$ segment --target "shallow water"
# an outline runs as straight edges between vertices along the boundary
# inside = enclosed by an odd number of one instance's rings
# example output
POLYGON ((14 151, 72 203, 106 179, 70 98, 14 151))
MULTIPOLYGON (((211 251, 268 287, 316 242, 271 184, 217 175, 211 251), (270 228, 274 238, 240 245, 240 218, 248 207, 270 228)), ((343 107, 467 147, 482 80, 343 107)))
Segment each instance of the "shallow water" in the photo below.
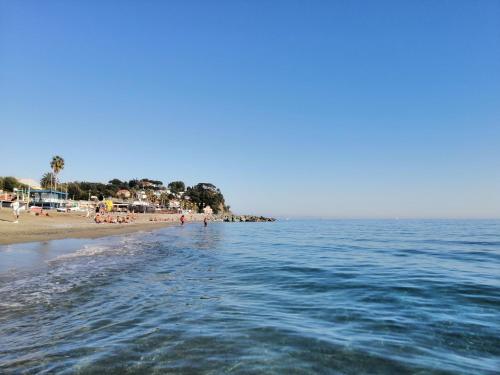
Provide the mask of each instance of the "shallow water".
POLYGON ((286 221, 274 223, 223 223, 204 226, 196 224, 97 240, 66 240, 0 247, 0 373, 79 373, 83 374, 162 373, 336 373, 340 374, 385 373, 440 373, 494 374, 500 370, 500 221, 398 221, 286 221))

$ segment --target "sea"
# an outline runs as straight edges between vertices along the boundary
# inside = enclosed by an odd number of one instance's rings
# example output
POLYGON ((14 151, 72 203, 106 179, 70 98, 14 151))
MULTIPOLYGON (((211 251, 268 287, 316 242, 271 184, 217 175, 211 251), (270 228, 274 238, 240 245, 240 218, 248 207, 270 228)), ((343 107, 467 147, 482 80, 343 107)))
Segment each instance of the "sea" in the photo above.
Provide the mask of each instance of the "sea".
POLYGON ((273 223, 210 223, 207 228, 197 223, 98 239, 70 239, 0 246, 0 374, 446 374, 500 374, 500 220, 284 220, 273 223))

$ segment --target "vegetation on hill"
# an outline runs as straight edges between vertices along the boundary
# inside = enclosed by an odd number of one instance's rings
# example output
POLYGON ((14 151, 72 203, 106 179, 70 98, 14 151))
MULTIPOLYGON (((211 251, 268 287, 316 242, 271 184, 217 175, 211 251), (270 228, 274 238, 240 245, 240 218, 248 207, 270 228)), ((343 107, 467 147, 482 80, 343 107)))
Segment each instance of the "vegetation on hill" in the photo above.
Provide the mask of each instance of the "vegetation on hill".
POLYGON ((198 207, 198 211, 202 212, 204 207, 210 206, 216 214, 228 210, 228 207, 225 206, 225 202, 224 197, 220 190, 214 185, 210 183, 199 183, 192 187, 187 187, 186 195, 189 196, 191 201, 198 207))
POLYGON ((117 197, 124 198, 123 194, 116 194, 121 190, 128 190, 132 198, 137 197, 138 191, 144 191, 148 201, 163 205, 167 205, 169 201, 176 199, 180 201, 181 207, 195 209, 201 213, 206 206, 211 207, 215 213, 221 213, 229 210, 229 206, 226 206, 224 197, 221 191, 214 185, 210 183, 200 183, 186 189, 183 181, 175 181, 168 184, 168 190, 161 181, 148 179, 134 179, 127 181, 122 181, 116 178, 111 180, 107 184, 92 182, 81 182, 75 181, 59 185, 67 191, 70 198, 78 200, 87 200, 90 196, 105 197, 117 197))
POLYGON ((7 177, 0 177, 0 190, 11 192, 16 188, 18 189, 27 188, 27 186, 18 181, 15 177, 9 176, 5 176, 7 177))
POLYGON ((168 184, 168 187, 171 192, 175 194, 185 191, 186 189, 185 185, 183 181, 173 181, 168 184))
MULTIPOLYGON (((41 188, 54 189, 67 192, 70 199, 79 200, 87 200, 94 196, 101 200, 105 198, 135 199, 140 198, 155 204, 167 205, 172 200, 176 200, 182 209, 191 209, 201 212, 209 205, 215 214, 229 212, 229 206, 226 206, 223 194, 216 186, 210 183, 199 183, 193 186, 187 187, 183 181, 172 181, 166 187, 162 181, 146 178, 123 181, 117 178, 113 178, 107 183, 78 181, 59 183, 58 174, 64 169, 65 163, 63 158, 55 155, 50 162, 51 171, 44 174, 40 181, 41 188)), ((13 177, 0 177, 0 189, 11 192, 16 188, 29 188, 13 177)))

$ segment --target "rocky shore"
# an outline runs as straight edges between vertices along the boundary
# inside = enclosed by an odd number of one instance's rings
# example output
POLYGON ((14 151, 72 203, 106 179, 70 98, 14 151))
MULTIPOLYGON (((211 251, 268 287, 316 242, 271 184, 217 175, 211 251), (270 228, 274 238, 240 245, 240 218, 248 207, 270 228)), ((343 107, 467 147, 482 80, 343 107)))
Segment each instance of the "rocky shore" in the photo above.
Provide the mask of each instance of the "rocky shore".
POLYGON ((224 215, 221 219, 225 222, 273 222, 277 220, 274 218, 270 218, 262 216, 244 215, 224 215))

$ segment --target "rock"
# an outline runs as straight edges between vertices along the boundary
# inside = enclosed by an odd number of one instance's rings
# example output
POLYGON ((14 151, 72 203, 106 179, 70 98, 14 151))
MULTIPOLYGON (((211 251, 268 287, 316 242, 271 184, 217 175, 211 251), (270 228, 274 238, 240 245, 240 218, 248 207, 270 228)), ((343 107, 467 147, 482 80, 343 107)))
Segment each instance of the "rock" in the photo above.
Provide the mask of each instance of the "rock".
POLYGON ((274 218, 268 218, 263 216, 243 215, 230 215, 228 216, 224 216, 220 219, 225 222, 273 222, 277 220, 274 218))

